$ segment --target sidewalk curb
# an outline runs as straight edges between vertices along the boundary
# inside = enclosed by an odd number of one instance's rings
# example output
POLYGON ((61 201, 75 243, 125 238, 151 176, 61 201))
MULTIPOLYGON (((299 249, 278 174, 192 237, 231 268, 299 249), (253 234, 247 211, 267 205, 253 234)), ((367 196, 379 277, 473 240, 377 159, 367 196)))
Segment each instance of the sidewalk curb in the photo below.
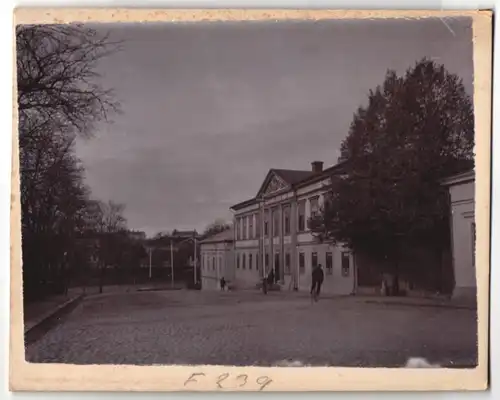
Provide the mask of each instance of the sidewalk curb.
POLYGON ((432 303, 404 302, 376 300, 363 300, 364 303, 371 304, 394 305, 398 306, 419 307, 438 308, 457 309, 461 309, 475 311, 477 308, 471 305, 449 304, 432 303))
POLYGON ((85 296, 83 293, 68 300, 54 309, 48 312, 41 317, 29 328, 24 327, 24 333, 25 345, 32 343, 40 338, 54 326, 57 322, 74 309, 85 296))
POLYGON ((173 287, 175 288, 169 287, 156 287, 158 288, 152 287, 145 287, 141 288, 137 288, 136 291, 139 292, 144 292, 163 291, 177 291, 182 290, 185 288, 179 287, 173 287))

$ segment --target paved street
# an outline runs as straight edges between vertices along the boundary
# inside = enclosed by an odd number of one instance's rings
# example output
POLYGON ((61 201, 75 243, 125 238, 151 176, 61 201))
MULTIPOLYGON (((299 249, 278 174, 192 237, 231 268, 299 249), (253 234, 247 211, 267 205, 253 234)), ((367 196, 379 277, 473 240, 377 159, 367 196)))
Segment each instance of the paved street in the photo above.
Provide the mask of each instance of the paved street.
POLYGON ((270 293, 266 296, 253 292, 227 293, 208 293, 182 290, 177 291, 123 293, 88 297, 59 325, 27 348, 27 360, 33 362, 141 364, 200 364, 271 365, 285 359, 292 359, 316 365, 361 366, 399 366, 411 356, 427 357, 430 361, 450 365, 474 365, 476 357, 476 313, 470 310, 394 305, 367 304, 358 298, 325 298, 312 305, 307 296, 284 293, 270 293))

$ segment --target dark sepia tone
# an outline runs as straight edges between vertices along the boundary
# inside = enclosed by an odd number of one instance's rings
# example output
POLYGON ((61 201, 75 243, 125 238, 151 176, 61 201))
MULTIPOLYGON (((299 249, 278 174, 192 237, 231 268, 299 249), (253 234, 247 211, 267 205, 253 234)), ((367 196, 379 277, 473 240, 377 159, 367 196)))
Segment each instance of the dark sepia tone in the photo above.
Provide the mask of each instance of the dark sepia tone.
POLYGON ((472 368, 477 364, 477 328, 475 263, 473 66, 470 18, 412 20, 350 20, 136 24, 22 25, 16 29, 22 224, 23 285, 26 360, 37 363, 104 364, 209 364, 274 366, 441 367, 472 368))

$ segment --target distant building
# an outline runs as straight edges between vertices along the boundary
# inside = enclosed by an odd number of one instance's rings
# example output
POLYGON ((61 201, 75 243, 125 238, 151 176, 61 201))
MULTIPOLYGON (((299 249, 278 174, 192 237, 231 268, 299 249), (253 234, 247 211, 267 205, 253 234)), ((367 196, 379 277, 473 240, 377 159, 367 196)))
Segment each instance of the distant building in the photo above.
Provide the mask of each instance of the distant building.
POLYGON ((233 229, 229 229, 200 241, 201 282, 203 290, 213 290, 220 289, 220 280, 223 276, 227 282, 233 282, 235 277, 234 258, 234 233, 233 229))
POLYGON ((455 287, 453 294, 454 297, 462 297, 475 298, 476 294, 475 242, 476 232, 476 226, 474 217, 475 197, 475 174, 473 170, 461 174, 453 176, 443 181, 443 185, 447 186, 450 194, 451 214, 451 225, 452 247, 455 287))
POLYGON ((235 273, 234 280, 237 287, 253 287, 273 269, 276 281, 285 289, 310 290, 311 273, 314 266, 322 264, 325 276, 323 291, 335 294, 350 294, 355 290, 356 278, 353 262, 354 258, 350 251, 342 246, 327 242, 319 243, 313 236, 308 227, 309 218, 319 212, 332 175, 343 171, 340 164, 323 170, 322 161, 314 161, 311 170, 296 170, 270 169, 255 197, 230 207, 234 213, 234 257, 235 273))
POLYGON ((131 230, 127 232, 128 237, 131 239, 139 241, 144 241, 146 238, 146 233, 141 231, 135 231, 131 230))
MULTIPOLYGON (((152 263, 159 267, 170 268, 173 262, 175 269, 181 268, 187 270, 193 270, 194 265, 193 261, 196 254, 196 259, 199 260, 199 244, 200 236, 196 230, 188 231, 184 231, 174 230, 172 233, 160 234, 154 238, 145 240, 144 245, 145 249, 151 256, 152 263)), ((149 267, 149 257, 141 262, 141 266, 149 267)))

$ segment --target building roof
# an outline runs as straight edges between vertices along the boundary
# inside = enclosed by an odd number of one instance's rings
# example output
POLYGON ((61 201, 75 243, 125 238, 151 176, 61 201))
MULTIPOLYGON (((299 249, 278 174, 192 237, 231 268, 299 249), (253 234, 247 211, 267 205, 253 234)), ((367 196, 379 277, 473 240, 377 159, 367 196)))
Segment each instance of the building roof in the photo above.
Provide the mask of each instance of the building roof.
POLYGON ((259 193, 261 193, 268 180, 270 175, 274 173, 277 175, 289 185, 291 190, 293 189, 311 184, 321 180, 330 175, 334 172, 339 171, 345 166, 346 162, 344 161, 327 168, 318 173, 308 170, 271 169, 269 171, 256 197, 251 198, 232 206, 231 209, 236 210, 256 203, 258 200, 259 193))
POLYGON ((465 172, 451 176, 442 180, 441 184, 445 186, 453 186, 458 184, 462 184, 472 182, 475 180, 475 171, 476 170, 472 169, 465 172))
POLYGON ((294 184, 304 180, 314 175, 314 172, 307 170, 299 170, 279 169, 270 169, 274 172, 290 185, 294 185, 294 184))
POLYGON ((234 237, 234 232, 233 227, 222 232, 220 232, 209 237, 201 241, 200 240, 200 244, 212 243, 225 242, 233 241, 234 237))

